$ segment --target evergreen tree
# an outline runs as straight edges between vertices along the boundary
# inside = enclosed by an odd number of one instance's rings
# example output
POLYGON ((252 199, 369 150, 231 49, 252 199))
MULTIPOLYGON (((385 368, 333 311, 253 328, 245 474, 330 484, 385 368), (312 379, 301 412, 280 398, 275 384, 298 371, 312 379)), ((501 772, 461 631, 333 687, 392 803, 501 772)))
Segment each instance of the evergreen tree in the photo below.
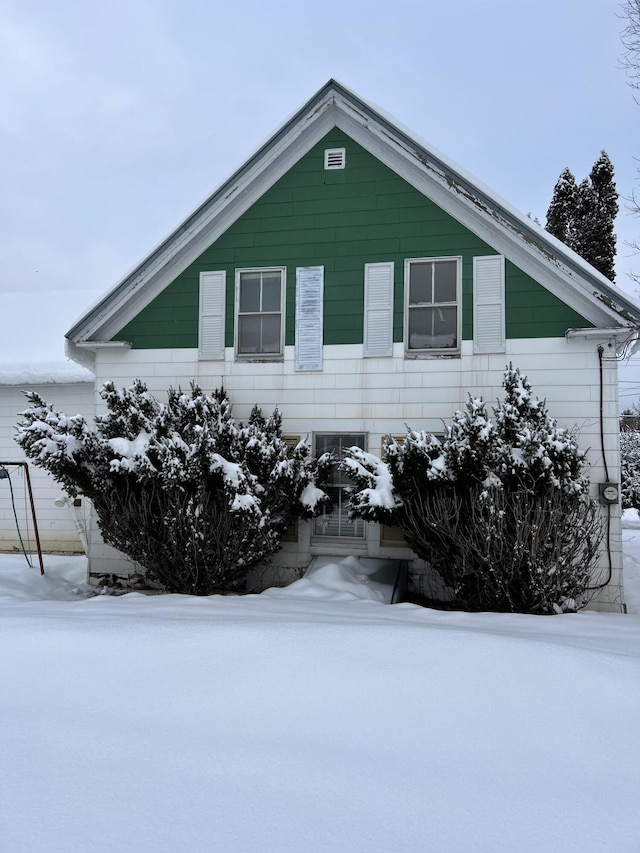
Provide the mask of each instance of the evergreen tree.
POLYGON ((16 439, 29 458, 52 474, 70 496, 84 495, 92 501, 103 538, 139 565, 146 578, 172 593, 209 594, 217 590, 242 589, 248 571, 279 549, 281 536, 292 518, 314 516, 326 496, 315 484, 323 463, 312 459, 307 441, 289 449, 280 432, 281 420, 277 411, 267 419, 255 408, 246 427, 235 423, 228 398, 222 389, 209 396, 193 383, 190 394, 171 388, 165 405, 153 398, 140 380, 121 392, 109 381, 101 391, 107 412, 96 418, 92 429, 80 415, 69 417, 54 410, 36 393, 29 394, 30 408, 23 412, 16 439))
POLYGON ((615 275, 614 267, 616 250, 616 238, 614 232, 614 223, 619 209, 618 202, 618 195, 614 178, 614 171, 613 166, 606 152, 602 151, 600 157, 595 163, 590 174, 590 179, 594 197, 595 217, 599 227, 594 233, 589 257, 585 256, 594 266, 613 282, 615 275))
POLYGON ((556 183, 547 215, 546 229, 576 252, 610 280, 615 281, 614 269, 616 245, 614 225, 618 209, 618 195, 615 184, 613 167, 607 153, 602 151, 589 176, 576 186, 575 178, 566 167, 556 183))
POLYGON ((623 430, 620 435, 621 471, 621 500, 623 509, 635 508, 640 510, 640 433, 636 430, 623 430))
POLYGON ((591 264, 593 255, 592 248, 593 243, 597 236, 601 226, 597 214, 597 203, 596 196, 589 178, 584 178, 577 187, 573 224, 573 241, 570 247, 591 264))
POLYGON ((568 246, 573 246, 574 236, 573 232, 577 190, 575 178, 569 169, 565 168, 561 173, 555 185, 551 202, 547 213, 546 230, 568 246))
POLYGON ((516 367, 508 366, 504 378, 505 397, 494 409, 494 419, 489 418, 483 401, 470 396, 463 412, 456 413, 443 441, 428 433, 409 430, 403 444, 389 437, 382 460, 355 447, 346 452, 343 466, 356 485, 351 494, 352 516, 398 526, 416 554, 427 562, 463 609, 539 613, 555 613, 584 606, 602 532, 597 505, 590 499, 585 454, 579 448, 573 431, 559 427, 516 367))

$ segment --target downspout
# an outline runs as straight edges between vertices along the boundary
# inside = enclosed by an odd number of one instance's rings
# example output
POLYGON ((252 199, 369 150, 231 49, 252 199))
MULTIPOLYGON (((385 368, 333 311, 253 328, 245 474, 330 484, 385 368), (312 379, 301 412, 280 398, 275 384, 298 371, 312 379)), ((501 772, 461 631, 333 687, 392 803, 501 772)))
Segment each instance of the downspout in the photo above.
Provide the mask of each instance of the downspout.
MULTIPOLYGON (((597 348, 599 363, 599 412, 600 434, 601 450, 606 482, 609 482, 609 472, 605 448, 604 433, 604 388, 603 361, 604 347, 600 344, 597 348)), ((608 570, 607 579, 603 582, 599 584, 587 587, 587 591, 596 591, 604 588, 610 583, 613 572, 613 567, 611 547, 611 504, 607 504, 606 539, 606 546, 608 561, 608 570)))

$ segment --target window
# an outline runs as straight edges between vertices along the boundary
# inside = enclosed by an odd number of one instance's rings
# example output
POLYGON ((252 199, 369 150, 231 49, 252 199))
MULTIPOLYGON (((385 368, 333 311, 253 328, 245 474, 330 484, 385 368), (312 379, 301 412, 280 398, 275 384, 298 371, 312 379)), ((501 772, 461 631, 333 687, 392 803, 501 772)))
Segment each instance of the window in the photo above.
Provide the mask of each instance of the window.
MULTIPOLYGON (((333 469, 330 481, 324 488, 330 499, 329 504, 324 507, 322 513, 314 519, 314 535, 318 537, 336 537, 354 539, 364 539, 364 523, 361 519, 351 520, 348 513, 348 499, 346 490, 353 485, 348 476, 339 469, 337 465, 333 469)), ((355 445, 364 449, 365 445, 365 436, 361 434, 320 434, 315 437, 316 456, 332 451, 337 461, 343 458, 343 449, 355 445)))
POLYGON ((236 340, 236 353, 240 356, 263 357, 283 355, 283 305, 285 272, 284 268, 236 270, 237 307, 236 340))
POLYGON ((458 351, 460 343, 460 310, 461 258, 407 260, 405 268, 405 290, 407 303, 405 340, 407 352, 458 351))

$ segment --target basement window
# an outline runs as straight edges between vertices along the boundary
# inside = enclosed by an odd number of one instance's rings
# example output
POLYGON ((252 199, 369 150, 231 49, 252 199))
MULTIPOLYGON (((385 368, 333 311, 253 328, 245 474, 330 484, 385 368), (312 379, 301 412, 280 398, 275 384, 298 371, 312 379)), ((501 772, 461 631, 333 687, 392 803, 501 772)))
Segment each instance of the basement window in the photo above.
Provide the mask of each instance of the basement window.
POLYGON ((324 153, 324 170, 333 170, 344 169, 346 164, 346 148, 334 148, 332 149, 326 149, 324 153))

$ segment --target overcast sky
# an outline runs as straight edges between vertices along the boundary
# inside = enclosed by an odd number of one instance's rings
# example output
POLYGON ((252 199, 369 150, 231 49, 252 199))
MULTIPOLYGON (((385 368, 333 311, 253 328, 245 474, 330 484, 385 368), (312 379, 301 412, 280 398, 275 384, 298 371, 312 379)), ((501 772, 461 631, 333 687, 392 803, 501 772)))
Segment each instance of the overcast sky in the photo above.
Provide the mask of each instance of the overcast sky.
MULTIPOLYGON (((620 0, 458 0, 453 3, 343 0, 339 3, 179 0, 0 0, 0 317, 0 359, 14 361, 63 357, 63 335, 83 312, 152 249, 260 145, 292 113, 332 76, 386 111, 520 209, 544 221, 553 186, 562 168, 568 166, 580 181, 604 148, 611 157, 620 193, 627 197, 637 186, 640 112, 620 66, 620 0)), ((619 238, 618 285, 634 294, 627 272, 640 264, 623 243, 640 233, 640 221, 622 211, 617 224, 619 238)))

